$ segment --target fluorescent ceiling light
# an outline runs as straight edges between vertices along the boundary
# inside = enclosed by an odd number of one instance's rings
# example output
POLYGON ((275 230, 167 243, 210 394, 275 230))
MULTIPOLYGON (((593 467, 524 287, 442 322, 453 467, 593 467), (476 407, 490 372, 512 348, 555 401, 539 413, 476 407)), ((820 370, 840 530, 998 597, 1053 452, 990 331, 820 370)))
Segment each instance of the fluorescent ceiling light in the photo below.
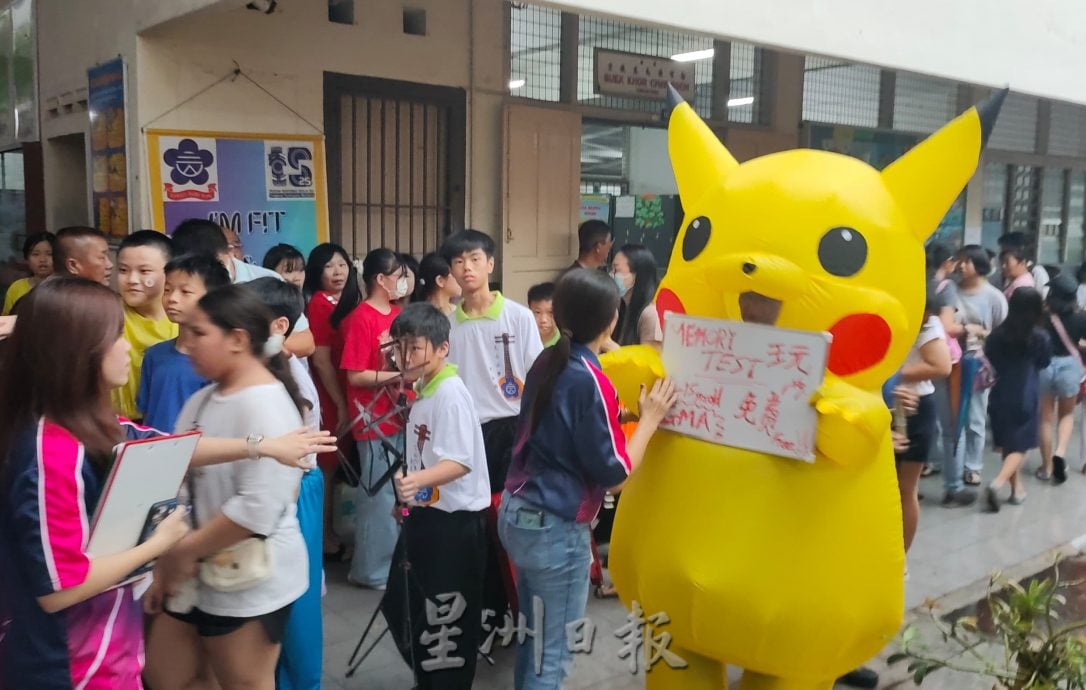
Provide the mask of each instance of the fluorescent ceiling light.
POLYGON ((704 50, 682 53, 671 56, 671 60, 679 62, 690 62, 712 58, 715 52, 713 48, 704 50))
POLYGON ((754 103, 754 97, 744 97, 740 98, 729 99, 727 102, 727 107, 737 107, 741 106, 750 105, 754 103))
POLYGON ((524 87, 526 83, 526 79, 520 78, 522 79, 510 79, 508 86, 510 90, 518 89, 524 87))

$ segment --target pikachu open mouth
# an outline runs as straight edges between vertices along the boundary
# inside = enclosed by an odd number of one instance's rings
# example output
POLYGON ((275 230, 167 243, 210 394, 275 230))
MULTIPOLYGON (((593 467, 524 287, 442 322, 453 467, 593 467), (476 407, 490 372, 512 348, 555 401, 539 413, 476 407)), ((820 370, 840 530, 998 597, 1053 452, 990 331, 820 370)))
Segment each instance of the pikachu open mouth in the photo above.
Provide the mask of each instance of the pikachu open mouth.
POLYGON ((783 301, 774 299, 756 292, 749 291, 739 294, 739 300, 740 314, 743 322, 767 325, 775 325, 779 317, 783 301))

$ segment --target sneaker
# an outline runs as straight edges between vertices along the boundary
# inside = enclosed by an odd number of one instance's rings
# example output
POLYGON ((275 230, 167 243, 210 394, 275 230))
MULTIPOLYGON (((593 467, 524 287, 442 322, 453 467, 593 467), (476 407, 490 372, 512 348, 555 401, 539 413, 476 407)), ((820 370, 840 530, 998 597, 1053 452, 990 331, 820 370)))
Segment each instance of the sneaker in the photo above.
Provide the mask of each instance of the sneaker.
POLYGON ((1056 485, 1062 484, 1067 481, 1066 463, 1065 459, 1059 455, 1053 457, 1053 480, 1056 485))
POLYGON ((879 677, 876 671, 866 667, 861 667, 842 676, 837 682, 850 687, 869 689, 875 689, 878 685, 879 677))
POLYGON ((973 505, 977 499, 977 495, 975 491, 963 488, 957 491, 945 493, 942 503, 943 507, 951 508, 960 507, 967 507, 973 505))
POLYGON ((368 584, 357 580, 348 574, 347 579, 348 584, 356 588, 369 589, 377 591, 384 591, 388 588, 386 583, 368 584))

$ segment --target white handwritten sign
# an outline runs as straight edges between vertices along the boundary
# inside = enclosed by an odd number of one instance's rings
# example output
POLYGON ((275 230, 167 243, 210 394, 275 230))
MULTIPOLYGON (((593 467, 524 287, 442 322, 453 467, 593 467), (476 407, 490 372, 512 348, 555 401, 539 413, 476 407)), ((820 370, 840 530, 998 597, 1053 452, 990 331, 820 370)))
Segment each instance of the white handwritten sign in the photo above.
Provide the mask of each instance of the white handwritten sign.
POLYGON ((665 318, 663 361, 679 392, 678 402, 661 426, 672 431, 711 442, 810 462, 814 460, 817 414, 809 400, 822 383, 830 338, 828 334, 793 331, 755 324, 699 318, 669 313, 665 318))

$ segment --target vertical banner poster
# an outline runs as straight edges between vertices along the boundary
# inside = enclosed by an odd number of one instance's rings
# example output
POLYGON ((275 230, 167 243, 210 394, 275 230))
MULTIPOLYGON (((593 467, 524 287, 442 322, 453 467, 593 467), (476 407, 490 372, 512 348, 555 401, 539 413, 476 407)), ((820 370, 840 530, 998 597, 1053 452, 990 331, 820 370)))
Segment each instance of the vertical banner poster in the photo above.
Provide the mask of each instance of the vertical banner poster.
POLYGON ((316 244, 329 240, 323 136, 270 135, 162 130, 147 130, 147 142, 150 195, 155 228, 169 233, 182 221, 189 218, 205 218, 236 231, 241 241, 247 262, 259 264, 269 248, 280 243, 292 244, 306 256, 316 244))
POLYGON ((90 156, 93 224, 108 236, 123 237, 129 233, 128 189, 126 125, 125 68, 122 58, 118 58, 88 70, 88 105, 91 133, 90 156))

